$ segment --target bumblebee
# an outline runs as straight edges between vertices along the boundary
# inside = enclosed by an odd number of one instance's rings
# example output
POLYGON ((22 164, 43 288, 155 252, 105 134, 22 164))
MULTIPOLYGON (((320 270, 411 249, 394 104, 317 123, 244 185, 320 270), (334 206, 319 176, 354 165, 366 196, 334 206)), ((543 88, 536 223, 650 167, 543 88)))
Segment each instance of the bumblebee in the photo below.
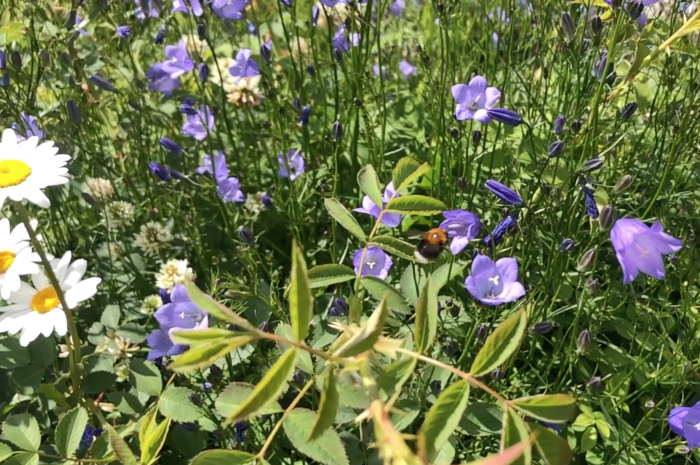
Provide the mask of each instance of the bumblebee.
POLYGON ((415 258, 418 263, 426 264, 438 258, 446 246, 447 238, 447 233, 445 230, 438 228, 434 228, 425 233, 421 240, 418 244, 414 253, 415 258))

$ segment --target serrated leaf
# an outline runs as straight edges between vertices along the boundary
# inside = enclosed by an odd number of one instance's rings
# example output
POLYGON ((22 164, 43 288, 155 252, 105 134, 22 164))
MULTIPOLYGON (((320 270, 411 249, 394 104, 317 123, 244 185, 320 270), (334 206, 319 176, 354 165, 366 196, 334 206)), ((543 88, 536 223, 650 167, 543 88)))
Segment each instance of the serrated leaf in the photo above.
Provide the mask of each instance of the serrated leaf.
MULTIPOLYGON (((508 408, 504 409, 503 425, 500 448, 502 452, 506 449, 523 441, 528 439, 528 431, 522 419, 515 410, 508 408)), ((531 445, 523 449, 523 453, 513 463, 517 465, 531 465, 531 445)))
POLYGON ((404 383, 408 380, 415 370, 416 362, 415 358, 407 357, 391 364, 383 370, 380 373, 377 379, 377 385, 381 391, 383 391, 387 397, 396 391, 400 390, 404 383))
POLYGON ((372 165, 367 165, 358 172, 357 178, 358 184, 362 192, 366 194, 377 206, 381 207, 383 205, 382 198, 379 182, 376 171, 372 165))
POLYGON ((418 352, 423 353, 428 352, 434 341, 437 332, 438 310, 437 292, 431 275, 429 275, 416 305, 415 322, 415 341, 418 352))
POLYGON ((419 434, 419 449, 423 451, 425 456, 432 457, 437 453, 455 430, 466 408, 469 394, 469 385, 465 380, 460 380, 447 388, 438 398, 428 412, 419 434))
POLYGON ((47 384, 42 384, 37 387, 36 391, 42 394, 51 400, 57 403, 61 408, 65 409, 69 409, 70 407, 65 395, 59 391, 54 384, 46 383, 47 384))
POLYGON ((0 340, 0 368, 5 369, 13 369, 28 365, 31 361, 29 350, 25 347, 21 346, 18 339, 14 337, 6 337, 0 340))
POLYGON ((221 320, 230 322, 235 324, 240 328, 253 333, 257 333, 257 329, 252 326, 247 320, 203 293, 193 282, 187 282, 186 286, 188 294, 193 303, 203 310, 221 320))
POLYGON ((0 463, 4 462, 6 459, 13 455, 14 452, 13 452, 11 447, 4 443, 0 443, 0 463))
POLYGON ((13 455, 12 457, 3 462, 6 465, 39 465, 39 454, 32 452, 22 452, 13 455))
POLYGON ((200 419, 205 416, 201 409, 193 404, 190 398, 193 391, 187 388, 170 385, 162 393, 158 401, 158 409, 163 416, 171 418, 175 421, 180 422, 193 422, 200 419))
POLYGON ((362 228, 357 221, 345 207, 337 199, 331 198, 324 199, 324 205, 329 214, 345 229, 361 241, 366 243, 366 235, 362 228))
POLYGON ((129 447, 125 441, 111 425, 107 424, 103 426, 107 433, 109 442, 113 450, 121 465, 138 465, 137 461, 129 447))
POLYGON ((78 448, 83 434, 89 418, 87 412, 81 407, 76 407, 65 414, 59 421, 55 431, 55 444, 60 454, 64 457, 71 457, 78 448))
POLYGON ((308 334, 309 328, 309 324, 313 315, 313 300, 310 289, 305 260, 301 251, 295 243, 293 244, 292 257, 291 282, 289 296, 289 302, 291 318, 291 323, 294 330, 295 339, 302 342, 308 334))
POLYGON ((316 461, 328 465, 349 465, 344 446, 337 432, 331 428, 326 429, 314 440, 308 440, 308 431, 311 429, 316 417, 313 411, 301 408, 297 408, 292 411, 285 420, 283 424, 284 431, 292 444, 298 451, 316 461))
POLYGON ((387 235, 378 235, 373 238, 370 244, 374 245, 391 254, 410 261, 415 261, 414 250, 415 252, 415 246, 403 240, 387 235))
POLYGON ((190 465, 245 465, 253 463, 255 460, 255 455, 243 451, 219 449, 205 451, 199 454, 191 461, 190 465))
POLYGON ((156 424, 156 419, 158 411, 157 407, 151 407, 148 411, 140 420, 140 425, 138 433, 139 444, 144 444, 147 440, 149 434, 154 428, 156 424))
POLYGON ((165 442, 171 422, 171 418, 167 418, 147 434, 145 442, 141 443, 141 465, 149 465, 157 462, 159 456, 158 456, 165 442))
POLYGON ((568 465, 573 459, 573 455, 571 450, 567 441, 550 429, 532 423, 528 425, 531 431, 536 434, 534 443, 536 451, 542 458, 546 465, 568 465))
POLYGON ((171 340, 175 343, 196 347, 218 341, 222 339, 226 339, 242 335, 241 333, 227 330, 222 328, 209 328, 195 331, 175 331, 169 333, 171 340))
MULTIPOLYGON (((215 402, 215 406, 216 410, 221 416, 225 418, 232 414, 235 410, 239 408, 242 402, 250 396, 254 390, 254 386, 246 383, 235 382, 230 384, 220 393, 215 402)), ((273 399, 258 410, 259 415, 267 415, 282 412, 283 410, 276 400, 273 399)))
POLYGON ((211 343, 207 345, 188 350, 176 358, 168 367, 171 370, 182 373, 191 373, 210 366, 230 352, 249 343, 253 338, 247 335, 230 338, 226 341, 219 341, 211 343))
POLYGON ((389 201, 386 206, 386 211, 393 213, 407 214, 423 216, 432 215, 441 213, 447 209, 446 205, 441 201, 428 196, 418 195, 406 195, 408 196, 397 197, 389 201))
MULTIPOLYGON (((297 358, 296 367, 309 374, 314 374, 314 366, 309 352, 303 350, 297 352, 297 358)), ((279 323, 275 329, 275 334, 279 335, 288 340, 294 340, 294 331, 290 324, 283 323, 279 323)), ((284 352, 294 346, 290 344, 282 341, 277 341, 277 345, 279 346, 281 352, 284 352)))
POLYGON ((474 376, 480 376, 490 372, 501 365, 517 350, 526 329, 527 319, 526 313, 522 310, 517 312, 499 325, 493 333, 489 336, 473 361, 470 372, 474 376))
POLYGON ((253 391, 241 404, 235 411, 228 416, 226 420, 229 424, 234 421, 248 417, 258 413, 261 409, 271 401, 277 399, 284 387, 287 380, 291 377, 296 361, 296 349, 288 349, 267 372, 255 387, 253 391))
POLYGON ((358 332, 353 336, 342 346, 338 350, 334 355, 341 357, 349 357, 354 356, 371 349, 381 335, 388 313, 388 307, 385 298, 374 311, 370 317, 364 324, 358 332))
POLYGON ((409 305, 401 294, 395 288, 385 281, 375 277, 369 276, 361 279, 361 286, 366 289, 370 295, 379 301, 385 300, 387 307, 391 310, 404 314, 408 314, 410 311, 409 305))
POLYGON ((20 414, 8 417, 3 424, 2 429, 3 436, 14 445, 23 450, 30 451, 37 451, 41 444, 41 436, 38 424, 34 417, 27 413, 20 414))
POLYGON ((312 441, 320 437, 322 433, 333 425, 339 406, 339 392, 337 384, 337 377, 335 369, 331 369, 322 392, 317 415, 309 434, 308 440, 312 441))
POLYGON ((327 287, 328 286, 345 282, 355 279, 356 276, 353 270, 347 266, 335 264, 328 264, 316 266, 308 270, 308 275, 310 287, 311 289, 327 287))
POLYGON ((418 159, 409 156, 399 160, 392 174, 393 185, 395 190, 399 190, 407 188, 409 186, 421 176, 429 172, 431 168, 428 163, 421 163, 418 159))
POLYGON ((129 377, 130 383, 137 391, 150 395, 159 395, 162 390, 162 380, 160 372, 156 366, 152 362, 138 359, 130 361, 129 367, 130 371, 129 377))
POLYGON ((576 398, 565 394, 551 394, 547 395, 531 396, 517 399, 512 402, 513 406, 525 414, 533 418, 547 422, 556 423, 564 423, 572 419, 576 409, 576 398))

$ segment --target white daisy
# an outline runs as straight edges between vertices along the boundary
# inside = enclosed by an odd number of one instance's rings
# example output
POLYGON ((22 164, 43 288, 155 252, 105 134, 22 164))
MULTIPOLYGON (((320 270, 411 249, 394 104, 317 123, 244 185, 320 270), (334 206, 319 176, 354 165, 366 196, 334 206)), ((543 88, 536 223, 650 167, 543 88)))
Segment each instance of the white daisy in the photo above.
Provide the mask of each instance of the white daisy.
MULTIPOLYGON (((39 267, 37 263, 41 262, 40 256, 32 250, 29 240, 29 235, 23 223, 19 224, 10 232, 10 222, 7 218, 3 218, 0 222, 0 296, 6 300, 10 297, 10 293, 20 289, 20 275, 25 275, 34 274, 39 272, 39 267)), ((36 220, 32 220, 30 224, 35 231, 38 224, 36 220)))
POLYGON ((64 154, 57 154, 58 150, 50 140, 38 145, 39 139, 34 136, 18 143, 16 133, 11 129, 4 129, 0 145, 0 209, 7 198, 16 201, 27 200, 41 207, 47 208, 51 205, 48 198, 42 191, 45 187, 63 184, 68 182, 66 163, 72 157, 64 154))
MULTIPOLYGON (((8 301, 12 304, 5 307, 0 307, 0 332, 6 332, 13 335, 21 331, 20 344, 26 346, 41 334, 47 337, 54 331, 61 337, 67 333, 67 320, 57 294, 42 270, 32 276, 33 287, 25 282, 20 282, 20 289, 16 292, 12 292, 8 301)), ((81 280, 87 268, 87 262, 81 259, 71 263, 71 252, 66 252, 61 259, 51 260, 51 265, 64 293, 67 305, 71 309, 75 308, 78 304, 94 296, 101 279, 96 277, 81 280)))

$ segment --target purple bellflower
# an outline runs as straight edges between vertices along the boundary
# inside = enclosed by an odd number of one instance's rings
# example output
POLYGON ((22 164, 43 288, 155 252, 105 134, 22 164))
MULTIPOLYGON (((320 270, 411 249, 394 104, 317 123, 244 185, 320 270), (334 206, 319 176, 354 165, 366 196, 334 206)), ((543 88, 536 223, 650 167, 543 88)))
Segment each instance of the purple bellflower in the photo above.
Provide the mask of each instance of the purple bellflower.
POLYGON ((226 178, 217 178, 217 189, 220 196, 225 203, 232 202, 240 203, 245 201, 245 195, 242 191, 239 181, 236 177, 230 177, 226 178))
POLYGON ((248 49, 241 49, 237 54, 235 60, 229 69, 229 73, 235 78, 233 83, 237 83, 242 78, 250 78, 260 75, 259 65, 251 58, 252 50, 248 49))
POLYGON ((668 423, 671 430, 675 433, 683 437, 688 443, 688 445, 691 449, 696 447, 700 448, 700 401, 692 407, 687 407, 683 406, 673 408, 670 413, 668 419, 668 423))
POLYGON ((345 3, 345 0, 320 0, 323 5, 327 7, 334 7, 338 4, 341 3, 345 3))
POLYGON ((159 6, 161 2, 154 0, 133 0, 137 8, 133 11, 136 18, 142 21, 146 19, 146 17, 159 17, 160 13, 160 8, 159 6))
POLYGON ((182 129, 183 133, 199 141, 205 140, 209 132, 214 131, 215 123, 214 117, 209 107, 204 105, 201 105, 199 110, 193 115, 186 115, 186 123, 183 124, 182 129))
POLYGON ((147 360, 154 360, 164 356, 169 356, 181 354, 186 350, 187 346, 176 344, 171 340, 170 333, 180 331, 194 331, 208 328, 208 314, 192 302, 184 285, 177 284, 170 295, 171 302, 162 306, 156 311, 155 316, 160 325, 160 329, 150 334, 147 338, 147 343, 152 349, 147 356, 147 360))
POLYGON ((180 88, 180 83, 179 79, 173 79, 170 73, 165 70, 163 62, 158 64, 151 66, 146 73, 146 77, 149 81, 148 86, 149 90, 160 92, 167 96, 171 96, 174 90, 180 88))
POLYGON ((194 62, 189 56, 187 49, 186 41, 182 38, 177 45, 170 45, 165 47, 165 54, 167 59, 162 64, 162 68, 165 72, 169 73, 171 78, 175 79, 193 70, 194 70, 194 62))
POLYGON ((650 227, 638 219, 628 218, 617 219, 613 226, 610 235, 612 244, 623 272, 623 284, 628 284, 635 279, 640 271, 657 279, 663 279, 665 275, 664 261, 662 255, 676 252, 682 248, 682 241, 663 232, 663 228, 660 222, 656 222, 650 227))
POLYGON ((221 18, 232 20, 241 20, 243 17, 243 12, 249 0, 213 0, 211 5, 214 12, 221 18))
POLYGON ((345 28, 342 24, 339 25, 337 30, 333 37, 332 44, 333 42, 333 48, 335 52, 341 54, 349 51, 350 45, 347 40, 345 34, 345 28))
POLYGON ((116 30, 116 35, 120 38, 125 39, 129 38, 132 34, 132 31, 130 26, 126 25, 121 25, 123 26, 118 26, 116 30))
POLYGON ((280 168, 278 172, 279 176, 290 179, 290 181, 294 181, 298 177, 305 172, 305 161, 299 149, 291 149, 285 154, 279 154, 278 157, 280 168))
POLYGON ((212 160, 210 155, 206 154, 203 158, 201 166, 197 168, 197 172, 203 175, 207 174, 213 176, 216 180, 228 177, 229 173, 224 153, 220 151, 214 157, 214 162, 212 165, 212 160))
MULTIPOLYGON (((377 206, 366 194, 363 198, 362 207, 354 209, 353 211, 368 214, 376 218, 380 217, 381 212, 392 198, 398 197, 401 195, 394 190, 393 182, 390 182, 386 187, 382 197, 382 207, 377 206)), ((402 215, 397 213, 384 213, 381 217, 381 223, 389 227, 396 227, 402 222, 402 215)))
POLYGON ((356 251, 353 256, 353 264, 355 273, 363 276, 373 276, 382 280, 386 279, 393 263, 392 258, 381 249, 375 246, 369 246, 365 253, 363 248, 356 251), (363 259, 364 252, 364 261, 363 259))
MULTIPOLYGON (((75 26, 77 26, 82 23, 84 18, 83 19, 80 15, 76 14, 75 19, 75 26)), ((81 35, 89 35, 89 33, 87 30, 83 29, 78 29, 78 33, 81 35)))
POLYGON ((44 133, 39 126, 35 117, 26 113, 27 112, 21 111, 21 125, 17 123, 13 123, 11 127, 15 131, 17 140, 22 141, 32 137, 37 137, 39 141, 42 141, 44 137, 44 133))
POLYGON ((523 204, 523 200, 521 196, 516 192, 512 189, 495 180, 490 180, 485 183, 485 187, 486 187, 495 195, 504 202, 514 206, 518 206, 523 204))
POLYGON ((407 61, 406 60, 402 60, 399 64, 399 69, 402 74, 407 78, 416 73, 418 68, 412 65, 407 61))
POLYGON ((173 0, 173 7, 170 13, 181 12, 188 13, 188 3, 191 8, 192 13, 196 16, 200 17, 203 13, 203 9, 200 0, 173 0))
POLYGON ((389 10, 391 14, 397 17, 400 17, 404 11, 406 7, 405 1, 403 0, 395 0, 394 2, 389 5, 389 10))
POLYGON ((515 301, 526 294, 522 284, 518 281, 518 265, 515 258, 502 258, 495 262, 486 255, 477 255, 472 264, 471 273, 465 280, 465 286, 475 299, 486 305, 494 306, 515 301))
POLYGON ((599 211, 596 202, 594 198, 594 192, 590 187, 584 186, 583 188, 584 196, 586 207, 586 214, 593 219, 597 219, 599 216, 599 211))
POLYGON ((452 238, 450 246, 450 250, 453 255, 461 253, 471 240, 475 238, 480 231, 482 225, 478 216, 471 212, 458 209, 442 212, 445 219, 440 225, 440 228, 447 232, 448 236, 452 238))
POLYGON ((517 211, 509 213, 500 223, 499 222, 489 235, 484 238, 483 242, 488 246, 492 248, 500 243, 508 231, 517 224, 517 211))
POLYGON ((452 87, 452 93, 453 97, 457 103, 455 114, 455 118, 460 121, 467 120, 475 120, 482 123, 489 123, 493 119, 487 114, 487 110, 493 108, 499 101, 501 94, 497 88, 493 87, 489 87, 485 78, 481 76, 477 76, 470 80, 468 85, 462 84, 458 84, 452 87))
POLYGON ((169 169, 165 166, 157 162, 149 162, 149 170, 164 182, 169 182, 171 179, 171 173, 169 169))

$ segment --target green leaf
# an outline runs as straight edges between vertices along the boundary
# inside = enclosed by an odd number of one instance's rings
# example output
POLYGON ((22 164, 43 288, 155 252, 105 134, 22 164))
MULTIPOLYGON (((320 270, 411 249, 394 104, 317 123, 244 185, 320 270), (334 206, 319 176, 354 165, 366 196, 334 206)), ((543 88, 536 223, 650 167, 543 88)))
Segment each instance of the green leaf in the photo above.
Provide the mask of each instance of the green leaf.
POLYGON ((573 459, 573 455, 568 443, 566 440, 550 429, 531 422, 528 426, 531 432, 536 434, 534 445, 537 452, 542 458, 546 465, 568 465, 573 459))
POLYGON ((158 409, 163 416, 171 418, 175 421, 180 422, 193 422, 202 418, 204 414, 200 408, 196 406, 191 402, 190 397, 193 391, 187 388, 169 385, 161 395, 158 402, 158 409))
POLYGON ((194 304, 216 318, 236 324, 240 328, 244 329, 249 332, 257 333, 257 329, 252 326, 247 320, 203 293, 193 282, 188 282, 186 286, 188 294, 194 304))
POLYGON ((138 359, 130 361, 129 370, 130 368, 130 376, 129 374, 130 384, 138 391, 150 395, 159 395, 162 390, 163 385, 160 373, 158 369, 152 362, 138 359))
POLYGON ((117 411, 127 415, 136 415, 144 411, 144 403, 135 395, 129 392, 114 392, 108 394, 109 403, 110 402, 115 405, 117 411))
POLYGON ((284 431, 292 444, 298 451, 316 461, 328 465, 349 465, 344 446, 337 432, 331 428, 325 429, 316 439, 308 440, 308 433, 315 421, 316 416, 313 411, 301 408, 297 408, 292 411, 285 420, 283 424, 284 431))
POLYGON ((437 332, 438 312, 437 290, 436 290, 431 276, 429 275, 427 280, 416 305, 415 322, 415 341, 418 352, 423 353, 428 352, 434 341, 437 332))
POLYGON ((370 295, 379 301, 385 300, 387 307, 391 310, 404 314, 408 314, 410 311, 408 304, 403 296, 392 286, 383 280, 372 276, 368 276, 361 279, 361 286, 366 289, 370 295))
POLYGON ((107 424, 102 427, 107 431, 109 442, 113 450, 121 465, 138 465, 137 461, 129 447, 125 441, 111 425, 107 424))
MULTIPOLYGON (((234 411, 240 407, 241 403, 251 395, 255 386, 245 383, 235 382, 230 384, 220 393, 215 402, 215 406, 216 410, 221 416, 225 418, 231 415, 234 411)), ((274 398, 258 410, 259 415, 267 415, 282 412, 283 410, 276 400, 274 398)))
POLYGON ((371 165, 367 165, 358 172, 357 179, 360 188, 362 192, 369 196, 369 197, 375 204, 381 208, 382 204, 383 204, 379 181, 375 170, 371 165))
POLYGON ((583 432, 581 440, 581 444, 579 449, 579 453, 586 452, 591 449, 596 445, 598 437, 597 429, 593 426, 590 426, 583 432))
POLYGON ((331 198, 324 199, 324 205, 329 214, 344 228, 362 242, 366 242, 366 236, 363 230, 357 221, 345 207, 337 199, 331 198))
POLYGON ((349 339, 345 344, 338 349, 334 355, 341 357, 349 357, 354 356, 371 349, 378 339, 382 332, 388 313, 388 307, 385 298, 374 311, 370 317, 356 334, 349 339))
POLYGON ((227 339, 241 335, 241 333, 227 330, 222 328, 210 328, 206 329, 193 331, 178 331, 170 333, 170 337, 174 343, 196 347, 218 341, 222 339, 227 339))
POLYGON ((26 347, 21 346, 18 339, 14 337, 6 337, 0 340, 0 368, 5 369, 15 369, 26 365, 30 363, 31 359, 29 351, 26 347))
POLYGON ((310 441, 317 439, 324 431, 332 426, 338 410, 339 404, 339 393, 337 383, 337 378, 335 369, 331 369, 322 392, 319 406, 319 410, 310 432, 308 439, 310 441))
POLYGON ((139 444, 145 444, 148 438, 148 436, 156 426, 156 420, 158 411, 157 407, 151 407, 147 412, 141 419, 139 428, 138 433, 139 444))
POLYGON ((596 419, 595 424, 595 425, 599 432, 601 437, 606 440, 610 438, 611 432, 610 427, 608 423, 605 419, 596 419))
POLYGON ((449 438, 456 428, 466 408, 469 394, 469 385, 465 380, 460 380, 450 386, 440 395, 427 414, 419 434, 419 447, 424 450, 427 456, 431 457, 435 455, 449 438))
POLYGON ((517 350, 526 329, 527 319, 526 313, 522 310, 517 312, 505 321, 500 324, 493 333, 489 336, 473 361, 470 372, 474 376, 480 376, 484 374, 489 373, 501 365, 517 350))
POLYGON ((373 238, 370 245, 374 245, 391 254, 410 261, 415 261, 414 251, 415 253, 415 246, 398 238, 386 235, 378 235, 373 238))
POLYGON ((3 463, 7 465, 39 465, 39 454, 32 452, 22 452, 14 455, 3 463))
POLYGON ((197 455, 190 463, 190 465, 245 465, 253 463, 255 459, 255 455, 243 451, 235 450, 216 449, 205 451, 197 455))
POLYGON ((455 263, 445 263, 432 272, 432 277, 436 290, 439 292, 446 284, 457 276, 461 275, 465 267, 465 264, 455 263))
POLYGON ((147 435, 145 441, 141 443, 141 465, 149 465, 157 462, 159 454, 165 442, 171 422, 171 418, 167 418, 159 424, 151 431, 147 435))
POLYGON ((416 215, 427 216, 441 213, 447 209, 446 205, 441 201, 427 196, 419 195, 406 195, 408 196, 397 197, 389 201, 386 207, 386 210, 391 213, 395 213, 416 215))
POLYGON ((11 416, 6 419, 2 426, 3 436, 14 445, 23 450, 30 451, 37 451, 41 444, 41 435, 37 421, 33 416, 27 413, 11 416))
POLYGON ((100 323, 104 326, 111 329, 115 329, 119 328, 120 313, 120 309, 118 305, 107 305, 105 309, 102 313, 100 319, 100 323))
POLYGON ((29 344, 28 348, 33 363, 41 367, 47 367, 53 364, 57 357, 55 337, 46 337, 42 335, 29 344))
POLYGON ((65 414, 59 421, 55 431, 55 440, 56 446, 60 454, 64 457, 71 457, 78 448, 83 434, 88 421, 88 413, 81 407, 76 407, 65 414))
POLYGON ((313 316, 313 300, 310 289, 306 265, 302 252, 295 243, 293 244, 292 257, 291 282, 289 296, 289 302, 291 318, 291 323, 294 330, 295 339, 302 342, 308 334, 309 330, 309 324, 313 316))
POLYGON ((38 393, 43 394, 46 398, 51 400, 57 403, 61 408, 66 409, 70 407, 65 395, 58 390, 54 384, 48 383, 38 385, 36 390, 38 393))
POLYGON ((13 370, 10 378, 12 386, 17 390, 17 392, 29 395, 33 393, 33 388, 38 387, 42 380, 45 370, 44 368, 34 364, 30 364, 13 370))
MULTIPOLYGON (((515 410, 505 407, 503 421, 503 427, 500 446, 502 452, 506 449, 523 441, 527 440, 529 436, 528 431, 522 419, 515 410)), ((522 455, 512 463, 518 465, 531 465, 531 445, 523 449, 522 455)))
POLYGON ((7 445, 8 444, 2 443, 0 441, 0 463, 4 462, 6 459, 13 455, 13 453, 12 448, 7 445))
POLYGON ((456 454, 455 448, 449 440, 443 444, 440 450, 436 452, 434 457, 429 457, 430 463, 433 465, 450 465, 454 462, 454 458, 456 454))
POLYGON ((406 188, 421 176, 429 172, 431 168, 428 163, 421 164, 419 160, 410 156, 400 159, 398 162, 392 173, 392 178, 394 189, 398 191, 406 188))
POLYGON ((308 275, 310 287, 311 289, 327 287, 328 286, 345 282, 355 279, 356 277, 354 270, 345 265, 331 264, 322 265, 316 266, 308 270, 308 275))
POLYGON ((529 450, 531 447, 531 441, 528 439, 510 447, 498 454, 476 461, 470 462, 465 465, 509 465, 516 462, 524 453, 525 450, 529 450))
POLYGON ((411 357, 407 357, 391 364, 383 370, 380 373, 377 379, 377 385, 381 391, 383 391, 387 397, 401 389, 404 383, 408 380, 415 370, 416 360, 411 357))
POLYGON ((82 381, 81 386, 84 392, 90 394, 98 394, 103 392, 114 386, 118 377, 115 373, 99 370, 88 374, 82 381))
POLYGON ((547 422, 556 423, 564 423, 572 419, 576 409, 576 398, 565 394, 552 394, 550 395, 543 395, 520 398, 512 401, 513 406, 525 414, 533 418, 547 422))
POLYGON ((271 401, 277 399, 284 387, 287 380, 291 377, 296 361, 296 349, 288 349, 267 372, 255 387, 253 391, 241 404, 234 412, 229 415, 226 420, 229 424, 234 421, 258 414, 261 409, 271 401))
MULTIPOLYGON (((314 366, 309 352, 303 350, 297 352, 297 356, 296 367, 309 374, 314 374, 314 366)), ((279 323, 275 329, 275 334, 276 334, 288 340, 294 340, 294 330, 289 324, 283 323, 279 323)), ((279 340, 277 343, 281 352, 283 352, 294 347, 290 344, 279 340)))
POLYGON ((247 335, 244 335, 231 338, 225 341, 220 341, 188 350, 176 358, 167 368, 177 372, 186 373, 191 373, 195 372, 199 369, 205 368, 210 366, 230 352, 249 343, 253 338, 247 335))

